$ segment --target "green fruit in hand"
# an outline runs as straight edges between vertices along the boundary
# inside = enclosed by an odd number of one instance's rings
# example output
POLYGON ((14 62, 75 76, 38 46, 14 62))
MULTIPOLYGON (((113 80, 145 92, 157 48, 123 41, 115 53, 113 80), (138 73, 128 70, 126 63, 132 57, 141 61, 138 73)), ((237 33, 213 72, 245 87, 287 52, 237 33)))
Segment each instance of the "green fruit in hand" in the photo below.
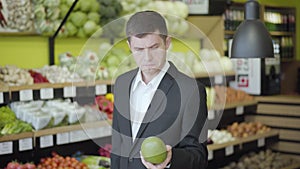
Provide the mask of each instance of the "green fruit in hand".
POLYGON ((167 152, 165 143, 159 138, 154 136, 152 136, 147 138, 142 142, 141 149, 141 153, 145 160, 146 161, 155 164, 159 164, 163 162, 164 162, 167 157, 167 152))

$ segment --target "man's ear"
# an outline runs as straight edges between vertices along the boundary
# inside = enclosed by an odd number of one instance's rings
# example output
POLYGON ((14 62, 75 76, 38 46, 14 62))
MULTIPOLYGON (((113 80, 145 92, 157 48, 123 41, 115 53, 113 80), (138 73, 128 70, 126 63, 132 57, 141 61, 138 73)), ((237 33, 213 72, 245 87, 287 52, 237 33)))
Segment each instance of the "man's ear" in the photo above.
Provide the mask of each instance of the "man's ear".
POLYGON ((171 38, 172 37, 168 36, 167 35, 165 44, 166 46, 166 51, 168 49, 171 43, 171 38))

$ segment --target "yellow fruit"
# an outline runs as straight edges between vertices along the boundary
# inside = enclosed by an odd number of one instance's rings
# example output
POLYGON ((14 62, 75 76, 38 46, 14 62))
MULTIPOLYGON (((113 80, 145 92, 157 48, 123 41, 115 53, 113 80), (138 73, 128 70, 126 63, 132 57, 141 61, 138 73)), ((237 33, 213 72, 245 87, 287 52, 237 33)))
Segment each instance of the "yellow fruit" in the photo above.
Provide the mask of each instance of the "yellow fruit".
POLYGON ((111 100, 109 101, 114 102, 114 95, 112 93, 108 93, 105 95, 106 99, 111 100))
POLYGON ((165 144, 160 138, 153 136, 147 138, 142 142, 141 149, 141 153, 145 160, 146 161, 155 164, 159 164, 166 160, 167 154, 166 146, 165 144))

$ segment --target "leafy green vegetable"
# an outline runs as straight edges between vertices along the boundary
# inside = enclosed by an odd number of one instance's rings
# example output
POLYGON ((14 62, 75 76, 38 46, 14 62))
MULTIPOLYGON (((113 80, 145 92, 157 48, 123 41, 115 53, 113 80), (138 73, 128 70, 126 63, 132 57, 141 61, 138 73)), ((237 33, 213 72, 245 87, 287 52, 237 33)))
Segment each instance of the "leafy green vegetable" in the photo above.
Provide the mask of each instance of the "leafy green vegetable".
POLYGON ((16 117, 13 111, 8 107, 6 106, 4 106, 0 108, 0 129, 1 129, 7 124, 12 122, 16 120, 16 117))

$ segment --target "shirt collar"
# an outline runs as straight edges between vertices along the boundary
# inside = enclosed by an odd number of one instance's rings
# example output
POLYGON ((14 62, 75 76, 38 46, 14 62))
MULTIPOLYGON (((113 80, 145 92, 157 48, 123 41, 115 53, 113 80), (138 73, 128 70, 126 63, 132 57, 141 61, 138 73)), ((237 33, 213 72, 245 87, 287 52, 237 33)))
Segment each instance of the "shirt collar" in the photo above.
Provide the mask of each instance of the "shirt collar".
MULTIPOLYGON (((161 78, 156 78, 162 76, 167 72, 167 71, 170 66, 170 65, 167 60, 163 67, 161 71, 148 83, 150 85, 155 84, 157 81, 163 79, 161 78)), ((136 77, 134 81, 134 83, 132 87, 132 91, 134 91, 135 90, 139 83, 144 83, 143 79, 142 81, 142 76, 140 68, 137 73, 136 77)))

